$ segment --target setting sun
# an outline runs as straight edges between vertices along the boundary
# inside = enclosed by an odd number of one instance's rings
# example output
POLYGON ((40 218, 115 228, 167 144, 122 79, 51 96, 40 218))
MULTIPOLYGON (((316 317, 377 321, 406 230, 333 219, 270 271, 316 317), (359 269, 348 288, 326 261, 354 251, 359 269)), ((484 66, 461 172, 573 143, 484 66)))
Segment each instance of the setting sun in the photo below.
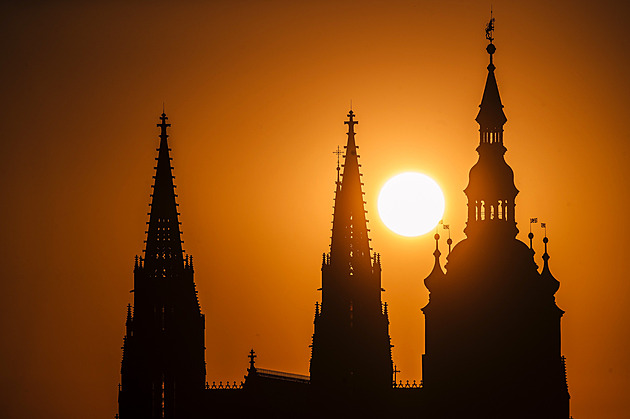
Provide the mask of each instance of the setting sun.
POLYGON ((393 177, 385 183, 378 197, 378 210, 380 218, 389 229, 402 236, 413 237, 424 234, 432 230, 443 217, 445 206, 444 196, 438 184, 432 179, 424 174, 413 172, 406 172, 393 177))

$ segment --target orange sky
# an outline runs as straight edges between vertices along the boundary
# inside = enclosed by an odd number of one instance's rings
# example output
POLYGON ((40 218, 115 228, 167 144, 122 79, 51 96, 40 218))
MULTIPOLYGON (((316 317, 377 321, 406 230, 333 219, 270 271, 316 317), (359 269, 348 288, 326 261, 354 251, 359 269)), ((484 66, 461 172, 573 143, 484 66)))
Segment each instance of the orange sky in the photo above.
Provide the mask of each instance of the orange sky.
MULTIPOLYGON (((319 296, 321 254, 328 249, 336 163, 332 150, 346 142, 344 120, 352 99, 359 124, 357 128, 373 248, 382 254, 384 298, 389 304, 394 359, 403 380, 420 380, 424 328, 420 309, 428 300, 422 280, 432 267, 432 235, 409 239, 394 235, 377 219, 377 190, 394 174, 413 169, 430 175, 443 187, 447 202, 445 218, 456 242, 462 239, 466 213, 464 190, 478 140, 476 115, 486 75, 485 29, 490 3, 463 1, 252 1, 126 2, 87 6, 67 1, 53 7, 38 1, 4 8, 0 17, 1 129, 2 237, 0 267, 0 416, 11 418, 112 418, 116 409, 125 309, 131 298, 133 258, 142 251, 162 101, 173 124, 171 142, 186 250, 195 257, 196 281, 207 328, 208 381, 241 381, 247 366, 247 352, 254 346, 260 367, 307 374, 314 305, 319 296)), ((630 287, 627 276, 630 137, 628 133, 630 7, 614 1, 493 1, 496 20, 496 73, 508 121, 505 130, 506 159, 514 170, 519 191, 516 214, 524 240, 529 216, 548 223, 552 272, 562 284, 556 300, 566 312, 562 325, 573 416, 577 419, 630 417, 630 407, 624 402, 630 386, 630 287)), ((536 225, 536 260, 540 263, 542 231, 536 225)))

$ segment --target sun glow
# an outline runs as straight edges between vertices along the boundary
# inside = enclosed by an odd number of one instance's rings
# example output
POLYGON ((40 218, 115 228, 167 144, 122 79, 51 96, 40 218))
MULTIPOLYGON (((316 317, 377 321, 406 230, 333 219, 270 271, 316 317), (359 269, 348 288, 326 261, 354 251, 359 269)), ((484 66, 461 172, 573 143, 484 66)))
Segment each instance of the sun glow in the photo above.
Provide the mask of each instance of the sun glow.
POLYGON ((378 210, 380 218, 389 229, 402 236, 413 237, 424 234, 432 230, 442 218, 445 210, 445 201, 443 193, 437 183, 429 177, 423 174, 415 172, 407 172, 395 176, 388 180, 382 188, 378 198, 378 210))

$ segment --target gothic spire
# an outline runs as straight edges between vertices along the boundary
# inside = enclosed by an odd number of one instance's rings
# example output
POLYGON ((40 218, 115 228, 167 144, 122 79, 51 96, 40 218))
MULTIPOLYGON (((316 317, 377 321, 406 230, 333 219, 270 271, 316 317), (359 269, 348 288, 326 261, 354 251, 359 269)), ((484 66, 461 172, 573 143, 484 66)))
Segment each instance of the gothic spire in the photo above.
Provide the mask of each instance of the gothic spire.
POLYGON ((350 110, 348 120, 344 122, 348 127, 347 138, 341 181, 337 183, 333 224, 333 231, 331 243, 331 258, 333 264, 338 257, 342 259, 349 258, 350 264, 350 269, 356 268, 359 263, 370 267, 370 251, 366 215, 362 188, 361 175, 359 168, 357 149, 354 127, 359 122, 354 120, 355 114, 350 110))
POLYGON ((178 269, 183 267, 183 253, 179 225, 175 189, 172 172, 170 152, 167 129, 171 124, 166 122, 168 118, 164 112, 160 117, 161 123, 157 124, 160 129, 160 144, 158 153, 155 179, 153 189, 151 208, 145 253, 145 266, 153 277, 158 278, 172 277, 175 272, 172 268, 178 269))

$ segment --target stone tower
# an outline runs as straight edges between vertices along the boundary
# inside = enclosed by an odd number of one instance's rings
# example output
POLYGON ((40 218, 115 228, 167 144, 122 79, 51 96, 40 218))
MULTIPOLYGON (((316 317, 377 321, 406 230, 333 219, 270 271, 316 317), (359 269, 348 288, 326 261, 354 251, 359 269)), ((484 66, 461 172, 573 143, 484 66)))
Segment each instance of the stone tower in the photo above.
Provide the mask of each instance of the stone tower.
POLYGON ((381 269, 379 254, 371 255, 361 179, 354 128, 357 122, 351 109, 345 122, 348 127, 342 177, 338 163, 330 253, 323 254, 322 267, 322 302, 316 304, 310 373, 312 385, 316 388, 363 393, 389 389, 392 385, 392 364, 387 306, 381 302, 381 269))
POLYGON ((120 419, 197 418, 198 407, 205 384, 204 336, 205 330, 205 320, 200 308, 195 287, 192 257, 184 256, 173 179, 167 129, 167 115, 163 113, 157 126, 161 128, 156 170, 144 257, 136 257, 134 269, 134 306, 128 306, 121 372, 121 383, 119 393, 119 415, 120 419))
POLYGON ((448 256, 445 273, 440 265, 439 235, 436 235, 435 266, 424 282, 430 293, 429 303, 423 308, 426 326, 425 353, 423 357, 423 382, 430 408, 436 418, 482 417, 487 418, 569 418, 569 401, 564 360, 561 353, 560 323, 563 312, 556 304, 554 295, 560 285, 549 271, 546 236, 543 270, 539 274, 532 248, 516 239, 515 200, 518 191, 514 183, 514 173, 504 158, 503 126, 507 121, 499 94, 492 57, 496 50, 492 36, 494 19, 486 30, 488 42, 487 51, 490 57, 487 78, 479 112, 476 119, 480 126, 479 159, 470 171, 468 187, 464 190, 468 200, 468 217, 465 231, 467 238, 456 245, 448 256))

